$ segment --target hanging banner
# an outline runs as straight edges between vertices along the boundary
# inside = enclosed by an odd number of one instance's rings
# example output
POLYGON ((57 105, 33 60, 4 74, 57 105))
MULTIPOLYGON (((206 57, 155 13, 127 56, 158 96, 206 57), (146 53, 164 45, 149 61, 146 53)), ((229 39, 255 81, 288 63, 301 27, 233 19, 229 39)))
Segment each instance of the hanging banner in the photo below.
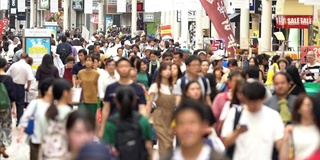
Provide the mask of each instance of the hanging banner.
POLYGON ((8 10, 8 2, 9 4, 8 0, 1 0, 0 2, 0 6, 1 10, 8 10))
POLYGON ((0 35, 1 35, 5 26, 3 21, 0 21, 0 35))
POLYGON ((172 34, 171 25, 165 25, 160 27, 161 32, 161 36, 163 39, 164 36, 168 36, 172 37, 172 34))
POLYGON ((91 0, 85 0, 84 11, 85 14, 92 14, 93 12, 93 1, 91 0))
POLYGON ((306 29, 307 29, 310 24, 312 24, 313 20, 313 16, 311 15, 303 16, 285 15, 278 15, 276 18, 276 28, 283 28, 287 29, 291 28, 306 29))
POLYGON ((319 39, 319 25, 316 21, 313 25, 308 25, 310 26, 309 29, 309 38, 308 45, 311 46, 320 46, 319 39))
POLYGON ((126 9, 127 5, 126 0, 117 0, 117 11, 118 13, 122 13, 126 12, 126 9))
POLYGON ((317 61, 319 62, 320 56, 320 46, 302 46, 301 49, 301 64, 305 64, 307 60, 306 61, 306 56, 309 51, 313 51, 315 53, 317 61))
POLYGON ((23 0, 18 0, 18 5, 17 9, 18 7, 18 12, 25 12, 25 2, 27 1, 23 0))
POLYGON ((50 0, 50 12, 57 13, 55 12, 59 12, 58 7, 58 0, 50 0))
POLYGON ((236 52, 236 42, 232 26, 231 27, 230 21, 228 17, 227 11, 225 7, 224 2, 223 0, 200 0, 200 1, 206 12, 213 24, 217 32, 224 43, 226 47, 230 57, 234 57, 234 56, 236 52))

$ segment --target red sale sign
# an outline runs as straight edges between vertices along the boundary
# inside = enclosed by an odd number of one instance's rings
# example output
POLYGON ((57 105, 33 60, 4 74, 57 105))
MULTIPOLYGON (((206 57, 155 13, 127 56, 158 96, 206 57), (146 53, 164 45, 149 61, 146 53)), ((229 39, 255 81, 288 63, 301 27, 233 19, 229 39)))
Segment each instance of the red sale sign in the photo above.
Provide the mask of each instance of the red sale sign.
POLYGON ((276 28, 287 28, 285 29, 292 28, 307 29, 309 25, 313 23, 313 16, 311 15, 303 16, 285 15, 278 15, 276 18, 276 28))
POLYGON ((301 57, 300 55, 301 59, 301 64, 305 64, 307 60, 306 61, 306 56, 309 51, 313 51, 315 53, 317 61, 319 62, 320 58, 320 46, 302 46, 301 49, 301 57))

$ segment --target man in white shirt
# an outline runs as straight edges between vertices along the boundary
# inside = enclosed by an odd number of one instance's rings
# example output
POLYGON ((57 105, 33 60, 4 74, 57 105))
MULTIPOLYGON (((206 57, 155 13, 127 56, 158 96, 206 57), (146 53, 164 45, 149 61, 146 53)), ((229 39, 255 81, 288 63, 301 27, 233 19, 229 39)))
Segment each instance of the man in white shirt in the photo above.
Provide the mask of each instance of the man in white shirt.
MULTIPOLYGON (((221 136, 226 147, 230 147, 235 144, 235 149, 233 153, 233 160, 268 160, 272 159, 274 145, 278 150, 282 147, 281 146, 282 139, 284 135, 284 125, 278 112, 275 111, 266 106, 263 105, 266 90, 264 86, 259 81, 255 80, 249 80, 244 84, 242 92, 246 100, 246 104, 241 107, 235 107, 231 108, 225 121, 224 122, 221 134, 221 136)), ((228 153, 230 158, 231 153, 228 153)))
POLYGON ((314 52, 313 51, 309 51, 306 56, 307 60, 308 63, 304 66, 303 67, 301 71, 301 75, 303 79, 306 82, 320 82, 319 74, 320 70, 320 63, 316 62, 316 56, 314 52))
POLYGON ((11 76, 13 80, 16 94, 17 117, 17 126, 19 123, 19 121, 23 113, 24 106, 25 92, 29 92, 31 86, 31 82, 34 78, 33 72, 31 66, 27 64, 28 54, 24 53, 22 53, 19 61, 11 65, 7 72, 7 74, 11 76), (27 83, 27 87, 25 89, 25 86, 27 83))
POLYGON ((116 63, 115 60, 111 59, 109 59, 105 61, 102 56, 101 60, 104 65, 105 65, 105 69, 103 71, 99 72, 100 74, 100 76, 98 80, 98 84, 99 88, 98 89, 99 96, 102 100, 104 98, 106 89, 108 86, 109 85, 119 80, 120 78, 119 74, 115 71, 116 67, 116 63))
POLYGON ((184 73, 186 70, 186 65, 187 64, 183 63, 183 52, 177 51, 178 52, 174 52, 173 55, 174 62, 178 64, 180 67, 181 72, 184 73))

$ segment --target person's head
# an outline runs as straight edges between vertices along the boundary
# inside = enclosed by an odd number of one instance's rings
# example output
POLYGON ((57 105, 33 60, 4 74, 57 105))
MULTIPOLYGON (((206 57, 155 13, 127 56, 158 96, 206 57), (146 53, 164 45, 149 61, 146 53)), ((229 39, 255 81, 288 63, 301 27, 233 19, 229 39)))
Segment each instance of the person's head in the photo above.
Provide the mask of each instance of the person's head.
POLYGON ((86 110, 82 109, 80 109, 71 113, 68 117, 66 123, 66 128, 67 136, 69 141, 69 145, 71 152, 76 152, 80 150, 85 144, 93 141, 95 134, 95 117, 86 110))
POLYGON ((275 74, 273 78, 274 86, 274 90, 276 95, 281 96, 285 96, 287 95, 289 90, 291 86, 290 81, 291 83, 291 79, 290 77, 287 73, 283 72, 279 72, 275 74))
POLYGON ((2 71, 6 70, 7 66, 7 60, 4 58, 0 57, 0 70, 4 70, 2 71))
POLYGON ((230 72, 234 72, 238 70, 238 64, 236 59, 229 59, 228 62, 228 67, 230 71, 230 72))
POLYGON ((124 43, 125 49, 130 50, 131 48, 131 42, 128 40, 127 39, 124 43))
POLYGON ((132 45, 132 51, 136 53, 140 52, 139 46, 137 45, 132 45))
POLYGON ((136 68, 138 72, 147 72, 147 71, 148 66, 147 68, 147 62, 146 61, 142 59, 138 59, 136 63, 136 68))
POLYGON ((206 74, 208 72, 210 64, 209 61, 205 60, 202 60, 201 63, 201 72, 206 74))
POLYGON ((39 83, 38 89, 42 98, 45 97, 50 99, 48 100, 52 101, 53 97, 52 92, 52 87, 54 80, 53 78, 48 78, 44 79, 41 83, 40 85, 39 83))
POLYGON ((306 95, 308 94, 303 93, 301 94, 299 94, 295 102, 292 114, 292 121, 297 123, 301 123, 301 120, 304 119, 314 119, 313 109, 314 105, 314 101, 313 97, 306 95))
POLYGON ((87 51, 84 49, 80 49, 78 52, 78 57, 80 61, 81 62, 85 61, 85 57, 87 56, 87 51))
POLYGON ((100 43, 99 42, 95 42, 94 45, 94 53, 96 54, 100 54, 100 43))
POLYGON ((105 64, 105 68, 106 67, 105 69, 109 72, 107 73, 114 73, 116 68, 116 61, 112 59, 108 59, 105 64))
POLYGON ((20 42, 20 39, 17 37, 16 36, 13 40, 13 44, 16 45, 20 42))
POLYGON ((69 68, 73 68, 74 62, 75 62, 73 57, 71 56, 70 56, 66 58, 66 67, 69 68))
POLYGON ((280 71, 285 71, 288 65, 289 65, 288 61, 284 58, 280 58, 277 62, 277 63, 279 67, 280 71))
POLYGON ((231 108, 232 106, 233 105, 239 105, 243 103, 244 103, 243 87, 245 83, 245 80, 237 80, 234 87, 232 91, 232 97, 230 105, 231 108))
POLYGON ((185 62, 187 71, 187 73, 193 76, 199 75, 198 74, 201 69, 201 61, 199 57, 195 55, 191 55, 187 57, 185 62))
POLYGON ((120 43, 120 38, 118 37, 115 38, 115 43, 118 44, 120 43))
POLYGON ((60 38, 62 42, 67 42, 67 37, 65 35, 61 35, 60 38))
POLYGON ((135 106, 137 102, 137 96, 135 90, 130 86, 120 86, 116 89, 116 93, 115 102, 117 107, 120 113, 120 117, 123 121, 124 120, 131 117, 133 109, 133 106, 135 106))
POLYGON ((131 63, 131 67, 136 68, 137 67, 137 63, 140 58, 138 56, 134 55, 131 57, 129 57, 130 63, 131 63))
POLYGON ((46 73, 51 71, 54 66, 53 64, 53 60, 51 55, 47 54, 45 54, 42 59, 42 61, 38 69, 43 71, 46 72, 46 73))
POLYGON ((85 59, 85 67, 88 69, 92 69, 93 68, 94 58, 92 55, 87 55, 85 59))
POLYGON ((172 83, 172 79, 171 66, 169 64, 165 63, 162 62, 160 65, 158 74, 157 75, 156 80, 157 86, 160 92, 161 84, 164 81, 162 80, 167 80, 169 82, 169 86, 171 87, 173 86, 172 83))
POLYGON ((272 61, 273 63, 277 63, 277 62, 280 58, 280 56, 278 55, 276 55, 272 57, 272 61))
POLYGON ((129 59, 133 59, 131 58, 136 56, 136 53, 132 51, 129 51, 128 56, 129 59))
POLYGON ((173 56, 174 62, 179 64, 182 63, 183 59, 183 52, 179 51, 175 52, 174 51, 173 56))
POLYGON ((119 57, 122 57, 123 55, 123 50, 120 46, 117 50, 117 53, 119 57))
POLYGON ((149 53, 150 55, 150 61, 151 61, 155 62, 157 59, 158 55, 157 51, 153 50, 149 53))
POLYGON ((201 86, 199 82, 197 81, 190 81, 186 86, 183 93, 183 97, 186 98, 190 98, 198 101, 202 101, 203 100, 202 95, 201 86))
POLYGON ((134 82, 136 83, 137 81, 137 73, 136 69, 132 68, 131 67, 130 74, 130 79, 134 82))
POLYGON ((118 60, 116 64, 117 71, 119 74, 121 79, 122 78, 129 78, 130 76, 131 65, 129 60, 125 58, 122 58, 118 60))
POLYGON ((224 73, 223 70, 224 69, 220 66, 216 66, 215 68, 214 66, 213 72, 216 78, 221 79, 224 73))
POLYGON ((207 58, 207 53, 205 51, 202 51, 198 52, 198 55, 201 60, 206 60, 207 58))
POLYGON ((259 66, 259 63, 257 58, 253 57, 252 56, 249 60, 249 66, 259 66))
POLYGON ((181 70, 179 65, 175 63, 174 62, 171 66, 171 69, 172 77, 177 77, 177 79, 181 78, 183 75, 182 71, 181 70))
POLYGON ((229 78, 229 84, 231 85, 229 85, 231 89, 235 88, 236 83, 239 81, 244 79, 242 73, 239 71, 234 71, 236 72, 231 72, 228 78, 229 78))
POLYGON ((252 65, 254 66, 249 66, 245 71, 245 77, 246 79, 253 78, 251 79, 256 79, 258 80, 259 78, 260 70, 258 66, 252 65))
POLYGON ((211 101, 213 101, 215 97, 218 93, 218 91, 216 87, 217 84, 215 75, 212 73, 207 73, 205 76, 208 80, 210 84, 211 92, 210 97, 211 101))
POLYGON ((27 61, 28 57, 29 57, 27 53, 23 53, 20 55, 20 59, 22 59, 26 61, 27 61))
POLYGON ((304 91, 305 93, 305 89, 302 82, 298 69, 294 66, 293 65, 289 65, 286 69, 286 73, 290 75, 291 79, 293 84, 297 84, 296 85, 301 87, 304 91))
POLYGON ((173 57, 172 52, 168 51, 166 51, 162 56, 162 62, 169 63, 167 64, 172 64, 173 57))
POLYGON ((203 136, 205 132, 205 114, 201 107, 202 105, 201 103, 191 99, 187 99, 182 102, 182 103, 177 109, 174 114, 174 119, 176 123, 174 130, 180 142, 182 148, 192 148, 197 146, 201 143, 203 143, 203 136))
POLYGON ((63 79, 57 79, 53 81, 52 87, 53 101, 46 113, 47 120, 48 119, 54 119, 58 114, 57 104, 66 105, 70 104, 72 100, 72 89, 71 91, 72 86, 71 85, 67 80, 63 79))
POLYGON ((309 63, 314 63, 316 59, 316 55, 313 51, 309 51, 306 56, 308 64, 309 63))
POLYGON ((93 55, 93 60, 94 58, 93 65, 93 69, 98 69, 96 68, 100 67, 101 64, 99 63, 101 63, 99 57, 97 55, 93 55))
POLYGON ((244 83, 243 88, 243 94, 245 102, 245 103, 248 107, 249 112, 256 112, 260 110, 262 105, 265 98, 266 93, 266 89, 263 84, 262 84, 258 81, 254 79, 249 79, 244 83))
POLYGON ((222 67, 222 63, 223 57, 216 55, 212 55, 210 58, 210 62, 211 62, 213 67, 220 66, 218 67, 222 67))

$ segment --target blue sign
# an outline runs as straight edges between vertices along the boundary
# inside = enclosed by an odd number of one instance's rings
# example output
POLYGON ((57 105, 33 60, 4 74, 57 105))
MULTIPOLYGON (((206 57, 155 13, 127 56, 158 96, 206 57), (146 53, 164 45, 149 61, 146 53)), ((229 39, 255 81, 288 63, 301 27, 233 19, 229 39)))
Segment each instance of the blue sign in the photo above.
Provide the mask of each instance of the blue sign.
POLYGON ((26 53, 30 55, 37 55, 42 54, 42 55, 46 54, 50 54, 51 52, 50 37, 46 38, 26 38, 26 53))
POLYGON ((250 2, 250 11, 254 11, 254 7, 255 1, 254 0, 250 0, 249 4, 250 2))
POLYGON ((46 29, 50 29, 51 30, 51 34, 55 35, 54 36, 54 39, 57 40, 57 26, 45 26, 46 29))

